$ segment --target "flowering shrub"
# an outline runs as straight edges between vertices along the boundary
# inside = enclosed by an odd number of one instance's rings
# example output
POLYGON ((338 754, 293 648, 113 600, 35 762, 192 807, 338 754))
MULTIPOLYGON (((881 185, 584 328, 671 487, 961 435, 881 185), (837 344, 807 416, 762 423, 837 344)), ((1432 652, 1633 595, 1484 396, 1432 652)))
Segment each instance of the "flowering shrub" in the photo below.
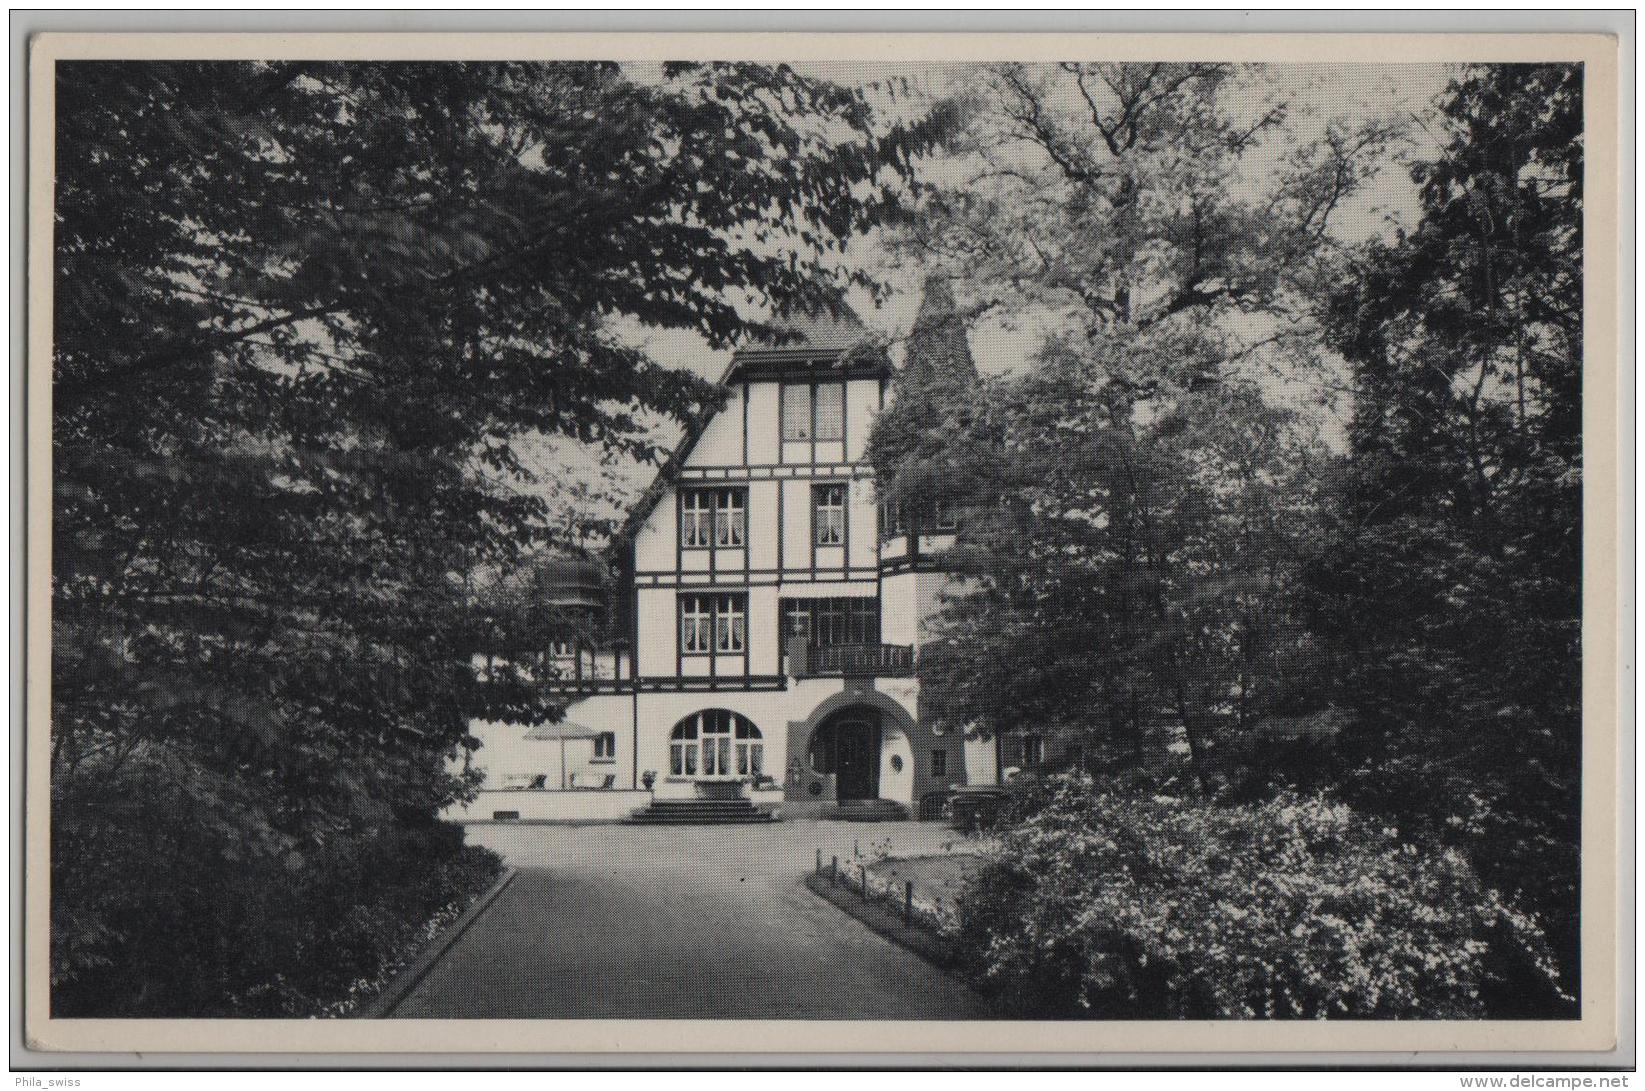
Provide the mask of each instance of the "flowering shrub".
POLYGON ((1087 777, 1068 775, 1048 779, 970 886, 958 932, 961 955, 979 983, 1021 1014, 1110 1018, 1470 1018, 1484 1014, 1480 991, 1490 975, 1492 945, 1511 945, 1513 959, 1553 983, 1556 975, 1543 936, 1531 920, 1501 903, 1453 850, 1424 850, 1323 795, 1283 794, 1265 802, 1229 806, 1099 793, 1087 777))

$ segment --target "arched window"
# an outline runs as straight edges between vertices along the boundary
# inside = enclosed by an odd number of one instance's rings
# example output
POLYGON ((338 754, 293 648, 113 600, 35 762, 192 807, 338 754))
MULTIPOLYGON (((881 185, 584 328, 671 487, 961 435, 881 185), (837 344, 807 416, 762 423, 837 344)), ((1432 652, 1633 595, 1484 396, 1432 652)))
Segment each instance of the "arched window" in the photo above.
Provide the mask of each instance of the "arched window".
POLYGON ((763 771, 763 738, 758 728, 745 717, 725 710, 711 709, 694 714, 680 721, 672 730, 670 744, 670 771, 673 776, 709 778, 730 778, 761 775, 763 771))

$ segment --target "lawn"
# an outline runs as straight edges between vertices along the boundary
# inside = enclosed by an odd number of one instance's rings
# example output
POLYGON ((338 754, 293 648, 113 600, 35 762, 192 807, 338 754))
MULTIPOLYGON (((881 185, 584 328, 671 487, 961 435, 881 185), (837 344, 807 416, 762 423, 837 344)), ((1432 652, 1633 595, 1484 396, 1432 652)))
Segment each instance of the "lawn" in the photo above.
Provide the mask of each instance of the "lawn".
POLYGON ((901 858, 887 858, 870 864, 868 868, 872 885, 899 890, 908 881, 914 882, 914 898, 916 906, 941 918, 951 916, 971 877, 986 858, 975 852, 950 852, 939 854, 901 858))

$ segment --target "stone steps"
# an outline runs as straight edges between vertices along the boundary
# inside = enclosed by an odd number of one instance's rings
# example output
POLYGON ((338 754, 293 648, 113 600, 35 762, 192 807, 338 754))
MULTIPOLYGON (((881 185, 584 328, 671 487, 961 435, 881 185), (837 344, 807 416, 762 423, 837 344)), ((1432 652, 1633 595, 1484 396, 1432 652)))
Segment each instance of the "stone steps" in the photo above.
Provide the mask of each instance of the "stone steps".
POLYGON ((724 824, 770 822, 776 818, 771 812, 757 807, 747 800, 686 799, 682 800, 655 800, 646 807, 635 811, 626 821, 633 824, 724 824))

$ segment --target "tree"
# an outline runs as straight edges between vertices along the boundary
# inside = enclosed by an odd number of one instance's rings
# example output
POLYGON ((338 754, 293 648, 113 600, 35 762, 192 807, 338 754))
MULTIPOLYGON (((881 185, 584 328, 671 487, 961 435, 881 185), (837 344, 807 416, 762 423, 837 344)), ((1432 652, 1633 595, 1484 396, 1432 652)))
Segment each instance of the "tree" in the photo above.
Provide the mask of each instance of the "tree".
MULTIPOLYGON (((1342 700, 1358 718, 1346 739, 1358 799, 1465 847, 1484 878, 1536 912, 1549 932, 1573 995, 1577 964, 1581 724, 1580 707, 1582 239, 1582 73, 1575 65, 1501 65, 1473 67, 1451 85, 1441 111, 1449 139, 1440 158, 1416 166, 1423 216, 1414 232, 1366 253, 1358 277, 1336 297, 1331 337, 1354 367, 1355 403, 1350 445, 1331 510, 1331 536, 1313 575, 1317 623, 1337 658, 1342 700)), ((1527 1010, 1546 1009, 1547 997, 1535 991, 1516 998, 1527 1010)))
MULTIPOLYGON (((950 600, 918 665, 931 714, 948 727, 992 734, 1029 725, 1080 749, 1093 769, 1165 781, 1177 744, 1188 747, 1187 773, 1206 789, 1222 779, 1215 735, 1248 730, 1264 715, 1295 701, 1306 655, 1290 598, 1314 519, 1309 434, 1287 412, 1270 407, 1252 385, 1232 378, 1195 394, 1178 392, 1158 415, 1138 423, 1133 403, 1106 381, 1109 346, 1051 347, 1023 377, 977 384, 963 401, 966 440, 944 442, 949 463, 913 479, 916 491, 936 490, 961 512, 960 545, 945 559, 967 577, 967 592, 950 600)), ((1197 346, 1175 338, 1153 350, 1189 362, 1197 346)), ((1125 367, 1147 367, 1135 339, 1125 342, 1125 367)), ((920 436, 946 436, 951 422, 927 424, 920 436)), ((900 468, 893 488, 911 488, 900 468)), ((891 445, 876 432, 876 451, 891 445)))
POLYGON ((643 82, 613 64, 75 63, 59 64, 55 278, 52 827, 53 978, 58 1012, 193 1015, 239 1011, 280 972, 287 925, 386 837, 421 824, 468 787, 447 768, 472 715, 539 720, 559 713, 538 695, 476 685, 467 659, 473 630, 464 578, 480 566, 503 566, 550 535, 547 505, 532 495, 513 440, 537 432, 640 458, 655 457, 648 417, 695 418, 713 399, 711 389, 625 345, 609 319, 698 331, 720 346, 747 332, 738 304, 832 306, 841 286, 831 254, 891 211, 914 155, 942 130, 942 111, 904 127, 879 124, 861 93, 761 65, 671 65, 643 82))
POLYGON ((1269 178, 1251 162, 1253 150, 1287 135, 1284 103, 1246 109, 1261 72, 1222 64, 1071 64, 994 66, 972 103, 958 162, 975 166, 965 185, 932 190, 900 240, 905 251, 948 270, 964 270, 968 316, 994 310, 1037 313, 1051 329, 1029 373, 918 397, 918 409, 904 410, 904 390, 874 436, 876 474, 902 494, 929 494, 943 477, 964 495, 945 498, 969 509, 961 535, 975 593, 951 605, 945 639, 922 652, 921 673, 943 718, 991 733, 1026 724, 1064 734, 1091 755, 1107 751, 1120 768, 1163 767, 1167 749, 1187 748, 1200 786, 1214 787, 1216 724, 1245 729, 1270 712, 1309 701, 1308 649, 1290 601, 1312 515, 1321 450, 1304 419, 1264 395, 1267 367, 1308 368, 1318 348, 1313 289, 1327 262, 1331 214, 1371 176, 1395 126, 1330 124, 1317 140, 1292 143, 1269 178))

